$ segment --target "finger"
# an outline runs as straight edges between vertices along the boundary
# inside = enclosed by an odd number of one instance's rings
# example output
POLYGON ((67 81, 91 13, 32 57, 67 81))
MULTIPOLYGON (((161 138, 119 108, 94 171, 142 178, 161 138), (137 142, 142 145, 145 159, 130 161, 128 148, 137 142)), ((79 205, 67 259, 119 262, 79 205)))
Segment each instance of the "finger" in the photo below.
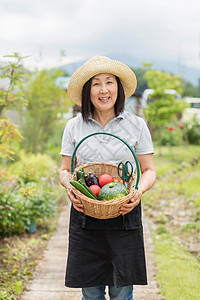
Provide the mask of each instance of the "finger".
POLYGON ((133 197, 130 201, 130 202, 123 205, 120 209, 119 213, 123 215, 127 214, 129 212, 137 206, 140 202, 142 193, 138 190, 137 190, 133 197))
POLYGON ((128 207, 132 205, 133 203, 133 205, 137 203, 138 204, 139 203, 141 199, 140 195, 136 196, 138 197, 133 197, 129 202, 124 204, 123 206, 127 207, 126 206, 128 207))
POLYGON ((77 199, 74 194, 71 190, 69 190, 68 195, 72 203, 75 203, 75 205, 81 208, 83 207, 83 205, 80 200, 77 199))
POLYGON ((73 193, 70 195, 71 202, 72 201, 76 206, 81 207, 83 207, 83 205, 81 201, 75 197, 73 193))
POLYGON ((77 199, 76 198, 73 202, 73 204, 74 204, 78 207, 82 208, 83 206, 83 204, 77 199))
POLYGON ((72 190, 73 189, 69 189, 68 192, 68 196, 72 199, 76 199, 75 195, 72 190))
POLYGON ((124 207, 120 208, 120 211, 123 212, 131 211, 134 207, 134 206, 130 207, 124 207))
POLYGON ((129 212, 133 209, 140 203, 140 198, 139 200, 126 204, 123 205, 120 209, 119 213, 123 215, 129 212))
POLYGON ((74 194, 72 190, 73 189, 69 189, 67 190, 68 194, 75 196, 74 195, 74 194))
POLYGON ((140 202, 140 198, 132 201, 131 202, 131 203, 126 204, 126 207, 133 207, 133 208, 137 206, 140 202))
POLYGON ((141 195, 139 194, 135 194, 131 200, 131 202, 134 202, 132 203, 136 202, 136 201, 141 199, 141 195))
POLYGON ((123 209, 126 210, 130 208, 134 207, 135 201, 130 201, 132 202, 126 203, 121 207, 122 211, 123 209))
POLYGON ((78 211, 80 212, 84 212, 83 208, 79 208, 78 206, 73 203, 73 207, 78 211))
POLYGON ((124 215, 130 212, 132 209, 128 209, 130 210, 122 210, 124 211, 120 210, 119 213, 122 215, 124 215))
POLYGON ((122 213, 120 214, 126 213, 132 210, 133 208, 132 206, 131 208, 129 207, 130 208, 125 207, 121 207, 119 212, 122 213))

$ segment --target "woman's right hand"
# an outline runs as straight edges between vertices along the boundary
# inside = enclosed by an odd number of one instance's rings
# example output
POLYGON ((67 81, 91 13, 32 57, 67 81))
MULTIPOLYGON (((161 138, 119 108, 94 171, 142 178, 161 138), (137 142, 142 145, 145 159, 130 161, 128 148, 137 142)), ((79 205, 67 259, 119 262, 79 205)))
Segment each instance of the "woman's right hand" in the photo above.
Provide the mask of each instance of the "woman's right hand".
POLYGON ((68 196, 72 203, 75 209, 80 212, 84 212, 83 207, 83 206, 80 200, 77 199, 72 191, 72 185, 70 184, 70 180, 74 178, 73 177, 68 171, 64 170, 65 171, 60 171, 59 176, 60 184, 61 182, 62 186, 66 188, 68 195, 68 196))
POLYGON ((83 205, 80 200, 77 199, 74 194, 71 188, 69 188, 71 187, 67 188, 68 195, 70 200, 71 200, 72 203, 74 208, 78 211, 80 212, 84 212, 83 207, 83 205))

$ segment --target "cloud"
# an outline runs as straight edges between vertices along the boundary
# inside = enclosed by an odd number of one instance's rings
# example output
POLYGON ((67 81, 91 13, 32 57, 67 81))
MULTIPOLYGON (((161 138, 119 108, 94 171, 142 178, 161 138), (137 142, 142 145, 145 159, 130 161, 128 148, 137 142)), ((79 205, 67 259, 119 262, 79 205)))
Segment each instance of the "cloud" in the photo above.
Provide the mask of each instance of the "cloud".
POLYGON ((200 49, 200 28, 199 24, 200 6, 199 0, 161 0, 103 0, 99 1, 87 0, 59 0, 55 1, 47 0, 40 1, 40 0, 31 1, 21 0, 16 1, 12 0, 8 0, 1 3, 0 22, 0 36, 1 44, 0 55, 11 53, 17 51, 24 55, 26 54, 37 55, 41 54, 45 56, 54 57, 59 54, 60 50, 65 50, 68 57, 78 57, 115 52, 123 52, 131 53, 144 61, 155 58, 176 60, 178 56, 184 63, 195 66, 200 64, 199 53, 200 49))

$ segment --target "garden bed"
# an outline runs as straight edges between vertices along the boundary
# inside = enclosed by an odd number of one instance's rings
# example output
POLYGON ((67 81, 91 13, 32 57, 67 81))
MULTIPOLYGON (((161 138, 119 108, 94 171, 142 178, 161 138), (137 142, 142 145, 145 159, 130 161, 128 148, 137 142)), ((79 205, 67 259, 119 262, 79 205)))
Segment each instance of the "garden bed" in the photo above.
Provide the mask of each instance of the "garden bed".
POLYGON ((31 279, 33 270, 40 260, 43 252, 54 229, 58 215, 59 207, 62 203, 61 196, 63 192, 58 181, 58 168, 53 160, 46 155, 40 155, 26 154, 22 152, 19 160, 12 163, 6 164, 0 170, 0 259, 0 278, 1 284, 0 295, 0 299, 19 299, 21 293, 27 280, 31 279), (30 223, 34 221, 36 226, 31 232, 30 228, 30 223))
POLYGON ((199 277, 200 273, 200 191, 199 183, 200 173, 200 158, 199 147, 192 146, 188 146, 187 149, 179 147, 174 147, 171 154, 171 149, 167 147, 163 149, 163 156, 155 156, 155 161, 157 172, 157 180, 155 186, 148 192, 144 195, 143 199, 144 205, 143 205, 145 213, 151 221, 152 236, 154 241, 155 256, 158 270, 158 274, 157 278, 161 287, 161 291, 164 295, 165 299, 171 299, 176 300, 181 299, 184 291, 184 299, 197 299, 197 292, 200 292, 197 281, 194 279, 199 277), (186 281, 190 283, 185 285, 186 281))
POLYGON ((40 227, 39 225, 36 233, 32 234, 25 233, 18 235, 4 236, 0 241, 0 280, 1 284, 0 295, 0 299, 19 299, 27 281, 32 279, 34 277, 32 275, 35 268, 42 259, 43 253, 47 246, 49 240, 55 229, 58 218, 64 202, 66 198, 61 196, 59 201, 59 205, 58 214, 53 218, 49 219, 45 218, 40 227))
POLYGON ((1 284, 0 299, 18 299, 24 287, 26 281, 31 279, 33 270, 40 260, 42 256, 43 251, 47 244, 47 243, 52 231, 40 230, 38 232, 32 235, 28 234, 23 234, 19 236, 16 235, 8 237, 4 237, 0 242, 0 251, 1 255, 0 264, 0 278, 1 284))

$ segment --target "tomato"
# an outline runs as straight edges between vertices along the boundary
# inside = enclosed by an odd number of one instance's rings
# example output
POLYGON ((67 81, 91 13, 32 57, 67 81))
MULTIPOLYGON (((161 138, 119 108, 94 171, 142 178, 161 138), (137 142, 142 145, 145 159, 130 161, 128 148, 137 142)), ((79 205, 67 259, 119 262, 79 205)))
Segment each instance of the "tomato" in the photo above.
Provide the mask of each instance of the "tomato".
POLYGON ((92 185, 89 187, 93 193, 94 193, 97 197, 101 189, 98 185, 92 185))
POLYGON ((115 182, 119 182, 123 184, 124 184, 123 180, 118 178, 114 178, 113 182, 114 181, 115 182))
POLYGON ((113 178, 115 179, 112 181, 116 182, 120 182, 121 181, 117 178, 113 178))
POLYGON ((113 182, 113 179, 111 175, 107 174, 104 174, 100 176, 99 179, 99 184, 102 188, 105 184, 111 183, 109 182, 113 182))

